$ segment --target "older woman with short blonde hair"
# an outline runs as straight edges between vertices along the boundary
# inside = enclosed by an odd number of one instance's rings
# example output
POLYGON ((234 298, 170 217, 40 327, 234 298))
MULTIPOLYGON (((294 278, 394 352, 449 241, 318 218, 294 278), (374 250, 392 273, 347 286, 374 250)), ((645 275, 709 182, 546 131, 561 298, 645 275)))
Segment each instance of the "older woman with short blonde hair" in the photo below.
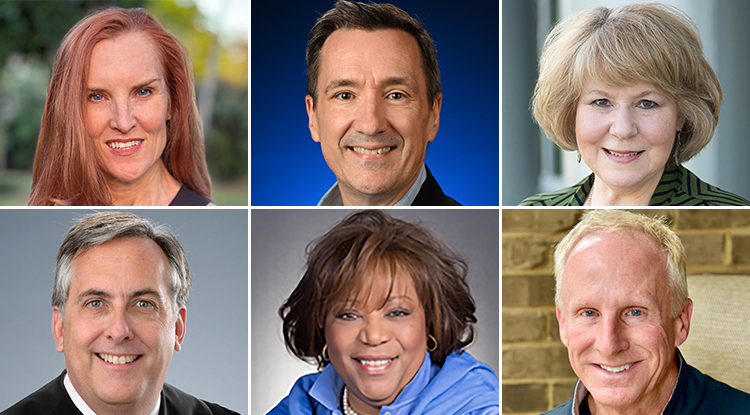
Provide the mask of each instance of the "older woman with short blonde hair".
POLYGON ((703 182, 681 164, 692 158, 710 142, 718 122, 722 93, 718 78, 705 58, 696 26, 688 16, 674 7, 661 4, 633 4, 610 9, 601 7, 584 10, 561 21, 546 38, 540 62, 540 72, 533 98, 533 115, 547 136, 564 151, 578 151, 578 161, 583 160, 594 173, 572 187, 527 198, 521 205, 706 205, 749 205, 746 199, 703 182))

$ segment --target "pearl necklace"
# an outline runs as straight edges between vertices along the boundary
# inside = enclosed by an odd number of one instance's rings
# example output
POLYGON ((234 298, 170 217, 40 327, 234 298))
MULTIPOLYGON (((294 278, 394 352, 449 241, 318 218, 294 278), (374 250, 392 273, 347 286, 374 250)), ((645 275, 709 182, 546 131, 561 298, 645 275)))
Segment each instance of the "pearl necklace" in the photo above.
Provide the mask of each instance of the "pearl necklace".
POLYGON ((343 393, 343 403, 344 415, 360 415, 355 411, 353 410, 349 404, 348 397, 348 391, 346 386, 344 386, 343 393))

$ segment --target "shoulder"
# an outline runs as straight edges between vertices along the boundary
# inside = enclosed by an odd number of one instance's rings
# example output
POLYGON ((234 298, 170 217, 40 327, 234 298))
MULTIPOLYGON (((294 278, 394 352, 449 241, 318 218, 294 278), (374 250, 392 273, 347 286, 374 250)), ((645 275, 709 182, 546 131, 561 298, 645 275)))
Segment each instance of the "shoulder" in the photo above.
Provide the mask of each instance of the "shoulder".
POLYGON ((750 201, 740 196, 702 181, 699 177, 683 166, 678 166, 665 171, 652 199, 651 205, 688 206, 750 206, 750 201), (672 189, 671 192, 664 191, 672 189))
POLYGON ((210 199, 196 192, 184 185, 182 185, 178 192, 170 203, 169 206, 206 206, 212 203, 210 199))
POLYGON ((445 194, 427 166, 425 164, 426 176, 425 180, 411 205, 414 206, 461 206, 461 204, 454 199, 446 195, 445 194))
POLYGON ((51 381, 41 388, 20 401, 1 413, 4 415, 38 415, 63 413, 76 414, 80 414, 65 390, 63 384, 62 375, 51 381))
POLYGON ((582 206, 584 203, 593 182, 593 173, 579 182, 572 186, 548 193, 542 193, 526 198, 518 206, 582 206))
POLYGON ((163 387, 163 394, 164 398, 163 403, 166 407, 166 413, 178 413, 184 415, 228 415, 239 414, 236 412, 228 409, 216 404, 204 401, 186 393, 175 387, 165 383, 163 387))
POLYGON ((320 373, 314 373, 305 375, 297 379, 288 396, 281 400, 267 415, 284 415, 293 413, 298 414, 312 414, 315 405, 308 394, 313 385, 320 375, 320 373))
POLYGON ((442 413, 460 414, 477 413, 499 413, 499 381, 493 370, 487 365, 478 361, 467 352, 455 352, 448 356, 441 369, 432 379, 420 396, 417 406, 412 410, 416 413, 433 414, 442 413))
POLYGON ((700 372, 696 369, 691 367, 698 375, 703 377, 705 382, 705 391, 701 406, 713 414, 731 414, 750 413, 750 394, 743 392, 700 372))

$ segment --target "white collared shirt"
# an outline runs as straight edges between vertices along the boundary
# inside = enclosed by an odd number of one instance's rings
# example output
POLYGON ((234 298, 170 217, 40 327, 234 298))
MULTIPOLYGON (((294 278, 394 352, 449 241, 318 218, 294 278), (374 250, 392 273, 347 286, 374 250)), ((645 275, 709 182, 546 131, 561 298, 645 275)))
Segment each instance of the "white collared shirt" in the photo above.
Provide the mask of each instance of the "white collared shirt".
MULTIPOLYGON (((84 415, 97 415, 86 403, 76 390, 69 378, 68 374, 66 372, 64 380, 64 385, 67 392, 73 402, 80 412, 84 415)), ((149 415, 158 415, 159 412, 161 399, 157 399, 156 405, 149 415)))
MULTIPOLYGON (((425 164, 423 162, 418 178, 409 189, 393 206, 411 206, 420 190, 427 177, 425 164)), ((333 185, 320 200, 316 206, 343 206, 343 202, 338 184, 336 181, 333 185)))

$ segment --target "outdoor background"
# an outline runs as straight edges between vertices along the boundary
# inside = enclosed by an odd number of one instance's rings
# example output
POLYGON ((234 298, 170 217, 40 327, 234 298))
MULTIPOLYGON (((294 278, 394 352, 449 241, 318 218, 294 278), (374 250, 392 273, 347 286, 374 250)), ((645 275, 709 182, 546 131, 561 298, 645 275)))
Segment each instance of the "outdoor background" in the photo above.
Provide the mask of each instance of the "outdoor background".
MULTIPOLYGON (((217 403, 243 414, 248 414, 248 296, 248 215, 246 209, 152 209, 126 211, 167 226, 176 236, 185 251, 193 277, 193 288, 187 305, 186 332, 181 351, 174 353, 166 378, 166 382, 198 398, 217 403)), ((51 298, 57 252, 67 232, 79 219, 102 210, 72 209, 27 208, 23 209, 0 209, 0 337, 0 374, 0 412, 37 390, 61 374, 65 366, 63 354, 57 352, 52 331, 52 313, 51 298)))
MULTIPOLYGON (((636 2, 632 0, 503 0, 503 15, 502 76, 503 80, 502 101, 503 116, 502 145, 503 163, 502 206, 512 206, 537 193, 554 191, 577 183, 591 172, 585 164, 576 162, 576 153, 563 151, 547 139, 533 120, 529 108, 531 98, 538 74, 538 60, 543 42, 555 22, 583 9, 601 6, 610 8, 636 2)), ((750 141, 746 138, 750 125, 747 100, 750 90, 746 68, 750 65, 750 55, 747 51, 747 44, 750 37, 750 2, 738 0, 663 0, 689 15, 696 24, 703 44, 704 54, 720 80, 724 95, 719 123, 712 140, 701 153, 684 165, 706 182, 750 199, 750 168, 748 168, 747 155, 750 151, 750 141)))
MULTIPOLYGON (((499 87, 499 1, 475 1, 459 4, 451 0, 387 0, 421 21, 435 43, 441 74, 443 96, 440 127, 435 139, 427 148, 426 163, 445 193, 465 206, 497 206, 499 202, 499 104, 497 92, 499 87)), ((252 137, 252 206, 314 206, 336 180, 323 158, 320 145, 311 139, 305 104, 307 78, 305 56, 308 33, 320 15, 333 7, 335 0, 293 0, 284 2, 254 1, 252 5, 252 137)))
MULTIPOLYGON (((567 350, 560 340, 558 323, 555 314, 554 296, 555 290, 552 253, 557 242, 577 224, 584 209, 502 209, 502 413, 518 415, 537 415, 571 399, 576 376, 570 365, 567 350)), ((660 214, 670 219, 670 226, 679 236, 687 252, 687 271, 690 296, 694 301, 691 332, 687 340, 680 348, 687 362, 712 377, 741 389, 743 385, 732 381, 729 372, 715 371, 691 351, 712 360, 722 360, 728 349, 715 351, 712 343, 723 343, 723 338, 741 340, 747 333, 748 319, 745 306, 735 306, 736 312, 710 313, 710 304, 696 300, 704 294, 689 282, 692 276, 707 275, 716 280, 733 280, 744 289, 737 289, 736 295, 748 291, 746 282, 750 273, 750 209, 643 209, 635 211, 652 216, 660 214), (704 336, 708 330, 696 329, 696 323, 703 319, 721 326, 732 318, 731 314, 740 314, 741 323, 706 342, 704 336)), ((728 363, 745 375, 750 360, 745 342, 742 354, 728 363)), ((732 303, 726 297, 725 303, 732 303)))
POLYGON ((31 174, 38 135, 52 68, 57 50, 64 36, 73 25, 89 13, 104 6, 144 7, 185 44, 193 62, 197 99, 205 136, 208 167, 213 184, 212 199, 217 205, 248 206, 248 2, 244 0, 134 0, 124 1, 84 0, 86 1, 0 1, 0 124, 0 205, 25 205, 31 188, 31 174))

